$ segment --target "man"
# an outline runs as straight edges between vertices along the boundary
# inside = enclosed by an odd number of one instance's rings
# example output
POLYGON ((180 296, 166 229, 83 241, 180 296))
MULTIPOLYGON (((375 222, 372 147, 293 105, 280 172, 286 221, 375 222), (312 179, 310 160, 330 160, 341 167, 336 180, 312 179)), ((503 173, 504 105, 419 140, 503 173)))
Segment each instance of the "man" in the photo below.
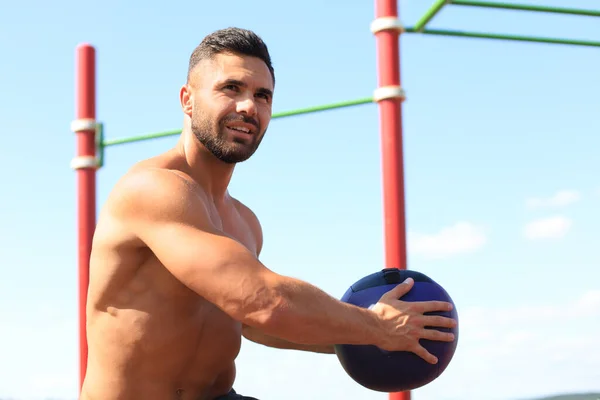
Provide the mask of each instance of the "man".
POLYGON ((81 400, 177 400, 251 399, 234 393, 233 386, 236 373, 235 360, 240 348, 242 335, 252 341, 276 348, 332 353, 336 343, 377 345, 384 349, 412 351, 433 364, 437 360, 419 344, 419 339, 451 341, 454 337, 431 327, 453 327, 456 321, 437 316, 423 315, 428 312, 450 310, 450 304, 438 302, 410 304, 396 300, 411 289, 412 281, 401 284, 389 292, 370 310, 344 304, 306 282, 280 275, 265 267, 258 259, 263 243, 261 227, 253 212, 228 193, 228 186, 236 164, 251 157, 263 139, 271 118, 275 78, 267 47, 252 31, 231 28, 218 31, 206 37, 191 55, 187 80, 179 93, 184 120, 181 137, 173 149, 137 164, 116 184, 100 214, 92 250, 87 314, 89 356, 81 400))

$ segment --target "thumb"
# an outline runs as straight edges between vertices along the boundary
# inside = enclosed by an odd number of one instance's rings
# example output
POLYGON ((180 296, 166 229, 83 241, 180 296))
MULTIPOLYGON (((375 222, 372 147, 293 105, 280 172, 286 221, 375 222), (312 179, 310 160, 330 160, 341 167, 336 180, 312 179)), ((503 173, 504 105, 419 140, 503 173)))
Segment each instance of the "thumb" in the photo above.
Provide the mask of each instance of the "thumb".
POLYGON ((411 278, 407 278, 405 281, 399 284, 385 294, 385 297, 389 297, 395 299, 393 300, 397 300, 403 296, 411 290, 414 284, 414 280, 411 278))

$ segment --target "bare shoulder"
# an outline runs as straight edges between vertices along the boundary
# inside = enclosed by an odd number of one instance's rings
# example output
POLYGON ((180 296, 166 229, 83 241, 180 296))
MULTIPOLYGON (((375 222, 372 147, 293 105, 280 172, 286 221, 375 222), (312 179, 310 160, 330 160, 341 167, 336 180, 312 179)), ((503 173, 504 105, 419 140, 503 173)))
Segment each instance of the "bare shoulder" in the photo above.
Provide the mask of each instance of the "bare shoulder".
MULTIPOLYGON (((165 231, 171 232, 191 224, 204 228, 206 224, 202 211, 191 213, 190 206, 202 210, 203 202, 193 199, 200 197, 193 194, 198 190, 182 175, 163 168, 141 166, 135 166, 116 182, 102 208, 95 228, 90 266, 93 271, 93 296, 98 296, 100 287, 107 291, 109 282, 121 282, 125 279, 131 279, 132 275, 128 275, 149 259, 147 249, 156 250, 156 237, 165 231)), ((163 236, 164 247, 173 241, 163 236)), ((98 297, 91 297, 95 301, 100 301, 98 297)))
POLYGON ((134 223, 141 219, 158 221, 164 219, 181 219, 202 215, 202 213, 189 213, 190 207, 197 211, 204 206, 198 193, 198 188, 191 178, 178 171, 155 167, 134 167, 123 176, 115 185, 105 205, 105 212, 123 222, 134 223))
POLYGON ((263 233, 261 224, 259 219, 255 212, 247 206, 237 199, 232 198, 234 204, 240 215, 249 226, 255 239, 257 243, 257 251, 259 254, 262 249, 263 243, 263 233))

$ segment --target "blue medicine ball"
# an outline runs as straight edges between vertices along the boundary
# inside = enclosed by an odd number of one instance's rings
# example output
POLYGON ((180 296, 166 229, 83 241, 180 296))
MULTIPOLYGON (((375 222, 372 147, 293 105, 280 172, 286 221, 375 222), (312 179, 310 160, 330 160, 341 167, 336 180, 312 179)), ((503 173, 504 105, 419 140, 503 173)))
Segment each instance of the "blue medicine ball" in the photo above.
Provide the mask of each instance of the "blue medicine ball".
MULTIPOLYGON (((411 352, 401 351, 389 352, 372 345, 336 345, 335 350, 340 363, 348 375, 359 384, 371 390, 389 393, 408 391, 424 386, 440 376, 449 364, 455 352, 458 339, 458 329, 434 328, 443 331, 454 333, 455 339, 451 342, 434 341, 422 339, 420 344, 439 359, 437 364, 431 364, 411 352)), ((438 284, 424 274, 411 270, 385 269, 361 278, 347 290, 341 300, 360 307, 368 308, 376 304, 381 296, 409 277, 414 280, 414 286, 400 300, 408 302, 433 301, 444 301, 454 304, 448 293, 438 284)), ((433 315, 441 315, 458 320, 455 306, 452 311, 429 313, 433 315)))

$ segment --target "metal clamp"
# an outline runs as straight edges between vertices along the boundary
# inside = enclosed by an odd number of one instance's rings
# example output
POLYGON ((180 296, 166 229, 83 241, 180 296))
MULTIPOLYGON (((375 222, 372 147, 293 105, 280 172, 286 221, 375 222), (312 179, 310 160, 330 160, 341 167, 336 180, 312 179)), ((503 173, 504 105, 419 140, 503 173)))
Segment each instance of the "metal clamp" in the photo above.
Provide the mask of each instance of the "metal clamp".
POLYGON ((399 33, 404 33, 405 29, 402 23, 398 18, 394 17, 379 17, 374 20, 370 25, 370 29, 373 34, 386 30, 395 30, 399 33))
POLYGON ((78 120, 73 120, 71 123, 71 131, 75 133, 85 131, 93 131, 95 132, 97 128, 97 124, 95 119, 76 119, 78 120))
MULTIPOLYGON (((98 148, 98 142, 101 138, 102 134, 98 135, 98 131, 101 126, 95 119, 89 118, 84 118, 82 119, 77 119, 72 121, 70 125, 71 131, 75 133, 84 132, 90 132, 94 134, 96 145, 98 148)), ((82 169, 96 169, 100 167, 101 163, 97 157, 91 156, 76 156, 71 160, 70 165, 71 169, 77 170, 82 169)))
POLYGON ((401 86, 383 86, 374 90, 373 96, 373 100, 376 102, 387 99, 399 99, 403 101, 406 99, 406 94, 404 90, 401 86))
POLYGON ((72 159, 70 163, 70 167, 75 170, 92 168, 95 169, 99 167, 99 161, 96 157, 92 156, 77 156, 72 159))

